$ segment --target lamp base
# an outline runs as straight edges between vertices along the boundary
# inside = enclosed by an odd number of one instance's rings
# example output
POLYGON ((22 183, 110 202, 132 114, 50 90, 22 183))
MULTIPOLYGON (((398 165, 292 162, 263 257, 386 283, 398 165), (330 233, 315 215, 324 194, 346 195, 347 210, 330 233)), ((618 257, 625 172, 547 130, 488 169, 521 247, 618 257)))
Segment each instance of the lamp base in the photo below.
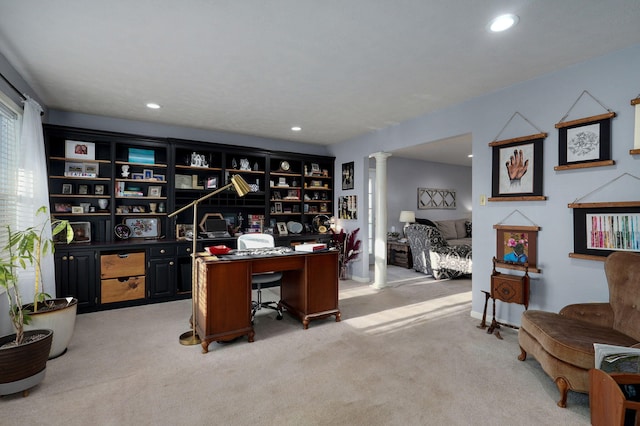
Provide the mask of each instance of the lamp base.
POLYGON ((192 330, 189 331, 182 334, 181 333, 179 340, 181 345, 196 345, 201 343, 201 341, 198 335, 192 330))

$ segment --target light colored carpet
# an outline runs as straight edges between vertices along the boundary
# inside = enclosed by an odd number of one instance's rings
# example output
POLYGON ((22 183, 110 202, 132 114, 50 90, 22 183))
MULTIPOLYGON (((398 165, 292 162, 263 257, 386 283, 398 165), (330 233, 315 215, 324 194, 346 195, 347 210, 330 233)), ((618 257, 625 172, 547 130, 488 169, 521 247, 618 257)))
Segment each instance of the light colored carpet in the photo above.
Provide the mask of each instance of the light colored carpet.
POLYGON ((48 362, 46 379, 25 398, 15 394, 0 400, 0 424, 5 425, 290 425, 589 425, 588 396, 570 392, 567 409, 557 408, 558 390, 533 359, 518 361, 517 331, 503 328, 501 341, 477 328, 479 321, 471 318, 471 280, 435 281, 419 273, 390 267, 389 288, 378 290, 354 281, 340 281, 340 305, 343 321, 337 324, 332 318, 312 322, 308 330, 303 330, 300 322, 285 314, 283 321, 276 321, 273 311, 263 310, 255 320, 256 340, 251 344, 244 338, 229 344, 211 343, 209 354, 202 354, 200 346, 181 346, 177 338, 190 328, 187 322, 191 312, 190 300, 78 315, 75 333, 66 355, 48 362))

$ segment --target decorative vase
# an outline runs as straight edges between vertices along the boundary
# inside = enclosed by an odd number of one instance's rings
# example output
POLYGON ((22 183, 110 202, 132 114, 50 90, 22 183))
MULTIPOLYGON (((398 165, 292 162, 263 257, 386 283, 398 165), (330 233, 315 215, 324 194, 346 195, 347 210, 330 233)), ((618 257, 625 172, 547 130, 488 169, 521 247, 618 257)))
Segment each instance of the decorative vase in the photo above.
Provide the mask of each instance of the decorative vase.
POLYGON ((101 210, 105 210, 107 208, 109 201, 108 199, 99 199, 98 201, 98 205, 101 210))

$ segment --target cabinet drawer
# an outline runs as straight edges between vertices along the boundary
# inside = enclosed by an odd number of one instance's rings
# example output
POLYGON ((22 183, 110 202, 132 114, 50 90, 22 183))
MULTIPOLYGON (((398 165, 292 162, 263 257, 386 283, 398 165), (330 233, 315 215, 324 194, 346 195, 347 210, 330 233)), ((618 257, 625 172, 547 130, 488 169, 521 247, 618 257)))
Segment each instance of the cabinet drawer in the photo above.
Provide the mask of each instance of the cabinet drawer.
POLYGON ((491 297, 495 299, 510 303, 528 305, 529 293, 529 276, 518 276, 502 274, 498 274, 491 277, 491 297))
POLYGON ((101 303, 108 303, 140 299, 145 297, 145 276, 134 276, 126 278, 105 279, 101 281, 101 303))
POLYGON ((152 247, 149 249, 150 255, 151 257, 155 257, 174 256, 176 253, 176 247, 174 246, 164 246, 160 247, 152 247))
POLYGON ((145 274, 145 252, 134 252, 132 253, 124 253, 105 255, 101 255, 101 278, 110 278, 136 276, 145 274))
POLYGON ((179 245, 181 246, 178 246, 177 251, 178 256, 190 256, 193 250, 192 251, 192 246, 183 245, 179 245))

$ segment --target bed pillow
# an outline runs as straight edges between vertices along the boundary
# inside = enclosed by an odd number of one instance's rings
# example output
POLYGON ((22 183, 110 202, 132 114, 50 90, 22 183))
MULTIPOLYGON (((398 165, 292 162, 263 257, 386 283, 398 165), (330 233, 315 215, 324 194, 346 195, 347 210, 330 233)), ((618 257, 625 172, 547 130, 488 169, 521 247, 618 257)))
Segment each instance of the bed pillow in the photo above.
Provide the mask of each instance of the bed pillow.
POLYGON ((466 234, 465 238, 472 238, 472 223, 471 221, 467 221, 465 222, 466 234))

